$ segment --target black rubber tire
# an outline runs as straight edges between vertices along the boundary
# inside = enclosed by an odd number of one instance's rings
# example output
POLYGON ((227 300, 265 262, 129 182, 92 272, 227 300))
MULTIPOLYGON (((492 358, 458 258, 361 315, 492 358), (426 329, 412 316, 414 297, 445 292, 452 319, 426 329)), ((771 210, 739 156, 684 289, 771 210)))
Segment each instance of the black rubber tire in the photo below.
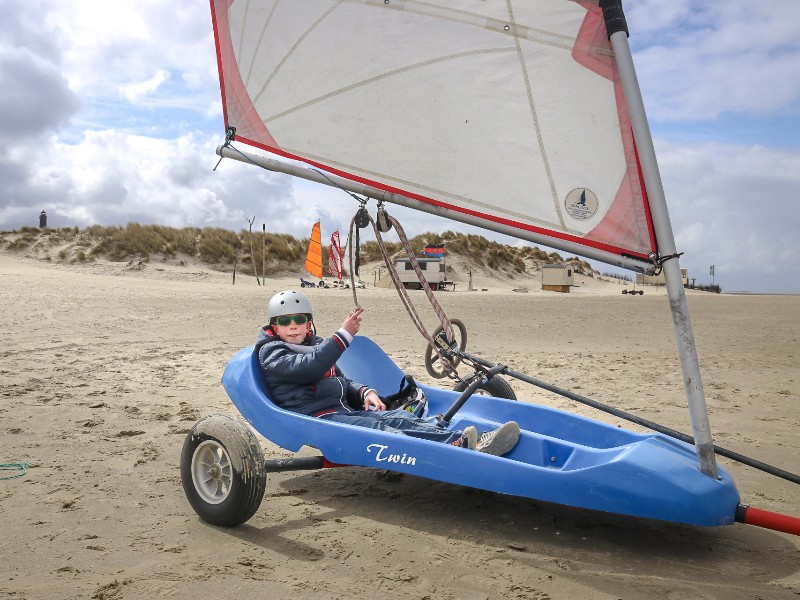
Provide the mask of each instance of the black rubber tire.
POLYGON ((625 295, 629 292, 627 291, 629 290, 625 289, 623 291, 622 289, 622 294, 625 295))
MULTIPOLYGON (((485 384, 478 388, 475 393, 493 396, 498 398, 502 398, 512 400, 517 400, 516 394, 510 384, 499 375, 495 375, 485 384)), ((459 392, 463 392, 468 386, 471 380, 465 379, 460 382, 454 387, 454 391, 459 392)))
MULTIPOLYGON (((430 376, 439 379, 444 378, 447 374, 444 370, 440 371, 435 370, 433 365, 434 359, 438 359, 438 355, 429 343, 426 347, 424 359, 426 370, 430 376)), ((456 337, 459 349, 463 352, 465 350, 467 341, 467 330, 465 325, 460 319, 450 319, 451 325, 457 329, 458 333, 456 337)), ((444 330, 441 324, 430 337, 435 338, 444 330)), ((453 363, 454 369, 460 363, 460 359, 456 358, 453 363)))
POLYGON ((213 525, 234 528, 250 519, 260 506, 265 490, 267 477, 262 449, 251 429, 240 419, 223 414, 214 414, 205 417, 196 423, 185 439, 181 455, 180 468, 182 484, 189 503, 201 519, 213 525))

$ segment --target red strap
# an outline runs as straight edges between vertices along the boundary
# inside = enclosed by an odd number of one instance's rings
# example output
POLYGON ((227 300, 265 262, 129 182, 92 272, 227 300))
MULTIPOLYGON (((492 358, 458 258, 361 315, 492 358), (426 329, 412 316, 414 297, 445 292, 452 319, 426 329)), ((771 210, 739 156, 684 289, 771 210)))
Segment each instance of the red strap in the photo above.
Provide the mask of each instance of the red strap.
POLYGON ((337 409, 327 409, 311 415, 316 418, 320 417, 324 415, 335 413, 337 412, 337 409))

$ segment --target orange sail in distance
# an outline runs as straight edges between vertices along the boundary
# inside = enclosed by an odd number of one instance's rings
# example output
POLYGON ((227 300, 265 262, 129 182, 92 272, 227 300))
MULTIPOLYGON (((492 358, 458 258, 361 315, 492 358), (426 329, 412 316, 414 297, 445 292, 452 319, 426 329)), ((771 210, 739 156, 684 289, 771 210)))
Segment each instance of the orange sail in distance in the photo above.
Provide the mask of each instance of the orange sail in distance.
POLYGON ((323 278, 320 222, 316 222, 313 226, 304 268, 311 274, 320 279, 323 278))

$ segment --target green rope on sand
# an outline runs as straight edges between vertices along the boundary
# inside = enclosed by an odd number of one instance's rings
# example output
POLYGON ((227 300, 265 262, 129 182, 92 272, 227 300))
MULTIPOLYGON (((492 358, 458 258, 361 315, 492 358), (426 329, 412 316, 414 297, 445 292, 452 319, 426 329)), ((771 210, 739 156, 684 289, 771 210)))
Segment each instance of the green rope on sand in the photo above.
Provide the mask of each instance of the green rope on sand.
POLYGON ((28 468, 31 466, 30 463, 24 462, 20 462, 16 463, 4 463, 0 464, 0 471, 22 471, 17 474, 3 477, 0 477, 0 480, 12 479, 24 476, 27 472, 28 468))

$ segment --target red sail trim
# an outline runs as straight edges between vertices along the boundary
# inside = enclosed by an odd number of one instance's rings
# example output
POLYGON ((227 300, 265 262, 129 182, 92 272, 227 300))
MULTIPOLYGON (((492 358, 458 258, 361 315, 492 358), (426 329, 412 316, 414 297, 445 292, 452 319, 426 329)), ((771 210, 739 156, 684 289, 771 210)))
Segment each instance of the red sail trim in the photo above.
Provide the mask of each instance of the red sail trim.
POLYGON ((235 0, 210 0, 215 37, 218 67, 220 80, 225 128, 235 127, 237 136, 254 137, 262 139, 267 143, 277 146, 276 141, 258 115, 242 80, 236 59, 231 38, 228 17, 228 9, 235 0))
POLYGON ((650 208, 649 201, 644 181, 644 177, 639 159, 638 151, 634 140, 634 150, 636 157, 637 171, 641 188, 643 203, 645 210, 645 216, 647 223, 647 228, 650 235, 650 242, 654 252, 658 252, 658 246, 655 234, 655 231, 650 208))
MULTIPOLYGON (((627 165, 624 177, 608 211, 599 224, 586 234, 586 238, 595 240, 636 239, 641 237, 640 230, 636 225, 643 221, 651 251, 656 251, 657 247, 648 200, 623 91, 609 43, 601 10, 597 4, 588 0, 576 0, 587 12, 576 39, 572 52, 573 59, 587 69, 605 78, 613 83, 622 143, 627 165)), ((640 239, 640 243, 644 245, 645 241, 640 239)))
POLYGON ((228 126, 227 119, 227 110, 225 88, 225 77, 222 62, 222 55, 220 45, 220 41, 222 34, 228 39, 228 45, 230 45, 230 40, 227 15, 227 10, 223 11, 221 17, 219 17, 215 8, 215 0, 210 0, 211 7, 212 25, 214 35, 216 56, 217 60, 221 95, 223 110, 223 114, 225 121, 226 130, 228 126), (219 27, 218 20, 223 19, 224 31, 219 27))

